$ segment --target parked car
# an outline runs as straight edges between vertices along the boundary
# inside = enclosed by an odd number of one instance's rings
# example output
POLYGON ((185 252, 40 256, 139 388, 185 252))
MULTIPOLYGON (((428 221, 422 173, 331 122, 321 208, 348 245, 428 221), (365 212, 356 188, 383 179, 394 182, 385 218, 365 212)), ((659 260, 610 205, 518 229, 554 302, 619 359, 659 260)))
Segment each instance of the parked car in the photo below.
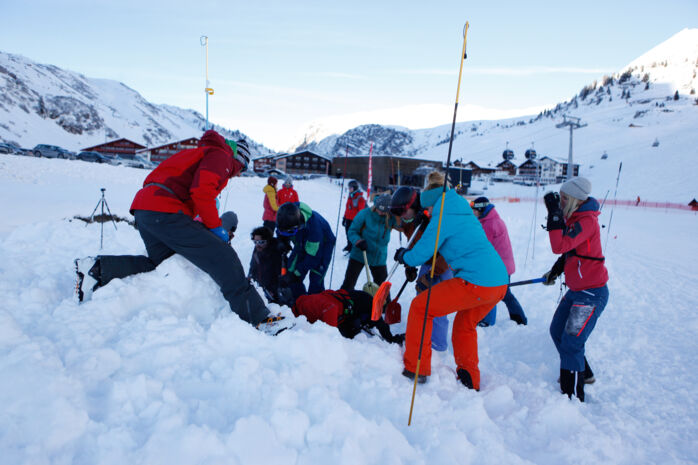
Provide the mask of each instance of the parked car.
POLYGON ((0 143, 0 153, 11 154, 22 154, 22 149, 12 144, 8 143, 0 143))
POLYGON ((36 157, 59 158, 70 159, 74 158, 74 154, 71 152, 58 146, 45 144, 40 144, 34 147, 33 152, 36 157))
POLYGON ((111 163, 111 158, 106 156, 101 153, 93 151, 83 151, 78 154, 76 158, 83 161, 99 163, 111 163))
POLYGON ((152 169, 156 166, 151 162, 142 158, 138 157, 131 159, 124 158, 116 156, 112 159, 111 163, 115 165, 125 166, 130 167, 144 169, 152 169))

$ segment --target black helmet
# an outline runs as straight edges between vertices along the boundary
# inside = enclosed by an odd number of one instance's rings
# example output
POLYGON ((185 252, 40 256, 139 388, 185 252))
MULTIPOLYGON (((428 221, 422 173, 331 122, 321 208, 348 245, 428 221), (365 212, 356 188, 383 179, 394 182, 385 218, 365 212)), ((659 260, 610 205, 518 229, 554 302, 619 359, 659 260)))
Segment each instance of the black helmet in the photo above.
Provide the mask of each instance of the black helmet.
POLYGON ((417 212, 421 211, 421 206, 419 198, 419 193, 417 189, 410 187, 404 186, 397 189, 393 195, 391 201, 390 209, 392 214, 399 216, 403 215, 409 208, 413 208, 417 212))
POLYGON ((477 210, 481 213, 483 213, 486 208, 490 205, 489 199, 486 197, 478 197, 471 203, 471 207, 476 210, 477 210))
POLYGON ((349 189, 353 191, 358 191, 359 189, 359 185, 357 181, 355 180, 351 180, 348 184, 349 189))
POLYGON ((294 236, 300 228, 302 228, 305 222, 304 218, 297 202, 287 202, 280 206, 277 212, 276 219, 277 233, 282 236, 294 236))

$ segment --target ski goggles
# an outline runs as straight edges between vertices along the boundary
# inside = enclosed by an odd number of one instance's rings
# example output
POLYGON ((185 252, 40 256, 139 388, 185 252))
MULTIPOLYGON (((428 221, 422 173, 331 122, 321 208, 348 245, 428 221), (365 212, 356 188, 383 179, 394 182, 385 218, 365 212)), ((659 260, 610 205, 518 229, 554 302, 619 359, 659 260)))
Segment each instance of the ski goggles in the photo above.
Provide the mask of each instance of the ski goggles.
POLYGON ((300 229, 301 228, 297 226, 290 229, 286 229, 282 230, 277 228, 277 233, 282 236, 288 237, 296 235, 297 233, 300 229))

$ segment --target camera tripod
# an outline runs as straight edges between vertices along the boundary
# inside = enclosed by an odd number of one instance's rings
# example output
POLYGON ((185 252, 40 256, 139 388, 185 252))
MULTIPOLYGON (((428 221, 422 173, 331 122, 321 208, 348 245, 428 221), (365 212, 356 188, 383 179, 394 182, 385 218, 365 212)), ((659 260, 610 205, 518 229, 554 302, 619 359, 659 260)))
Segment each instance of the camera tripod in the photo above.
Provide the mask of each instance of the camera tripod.
POLYGON ((108 206, 105 196, 105 188, 100 188, 101 193, 101 197, 93 211, 90 217, 90 221, 85 224, 86 228, 89 223, 94 221, 95 214, 97 210, 101 205, 100 238, 100 251, 103 247, 103 228, 105 217, 104 213, 106 209, 113 224, 116 231, 117 227, 114 218, 108 206))

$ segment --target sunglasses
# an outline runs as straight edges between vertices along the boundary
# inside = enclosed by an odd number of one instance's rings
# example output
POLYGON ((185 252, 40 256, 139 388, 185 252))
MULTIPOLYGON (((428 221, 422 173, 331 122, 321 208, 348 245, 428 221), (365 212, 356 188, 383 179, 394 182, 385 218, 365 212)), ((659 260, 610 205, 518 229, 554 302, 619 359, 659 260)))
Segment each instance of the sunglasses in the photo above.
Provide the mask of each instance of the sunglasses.
POLYGON ((253 243, 256 245, 265 245, 267 242, 267 240, 263 240, 264 239, 260 240, 253 240, 253 243))

